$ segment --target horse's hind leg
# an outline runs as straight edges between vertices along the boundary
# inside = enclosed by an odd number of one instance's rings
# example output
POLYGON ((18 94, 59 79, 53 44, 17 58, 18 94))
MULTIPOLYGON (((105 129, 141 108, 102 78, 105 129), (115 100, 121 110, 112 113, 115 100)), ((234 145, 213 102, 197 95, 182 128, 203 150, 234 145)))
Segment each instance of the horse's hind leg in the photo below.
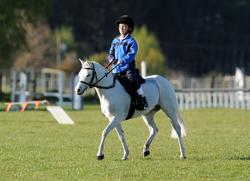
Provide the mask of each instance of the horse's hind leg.
POLYGON ((158 131, 158 130, 155 123, 153 118, 155 113, 157 112, 154 111, 152 112, 151 112, 147 114, 142 116, 145 123, 148 127, 149 128, 150 134, 144 145, 143 150, 144 157, 148 156, 150 153, 149 149, 150 145, 152 142, 155 136, 158 131))
POLYGON ((166 109, 165 110, 163 106, 162 109, 170 119, 171 121, 171 123, 173 127, 177 134, 178 140, 180 151, 180 157, 184 159, 186 158, 186 153, 184 144, 181 131, 181 127, 178 121, 177 113, 177 109, 170 111, 166 109))
POLYGON ((122 158, 122 160, 127 160, 128 158, 129 152, 127 144, 125 139, 121 125, 120 123, 117 127, 116 125, 116 131, 122 144, 124 152, 124 154, 122 158))
POLYGON ((180 150, 180 157, 184 159, 186 158, 186 153, 184 144, 181 131, 181 127, 177 120, 177 117, 175 116, 174 115, 171 119, 171 121, 172 125, 176 132, 178 137, 178 141, 180 150))

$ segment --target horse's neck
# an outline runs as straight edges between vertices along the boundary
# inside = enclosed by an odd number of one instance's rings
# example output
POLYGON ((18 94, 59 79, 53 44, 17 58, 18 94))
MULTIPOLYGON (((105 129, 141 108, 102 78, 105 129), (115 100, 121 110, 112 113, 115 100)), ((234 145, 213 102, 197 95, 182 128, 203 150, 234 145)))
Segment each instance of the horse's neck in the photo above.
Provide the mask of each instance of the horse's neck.
POLYGON ((113 82, 113 78, 114 78, 112 74, 112 73, 107 74, 106 77, 105 75, 107 72, 107 70, 101 65, 97 63, 95 65, 96 68, 97 78, 96 82, 97 81, 101 79, 102 79, 97 85, 104 87, 106 87, 110 86, 113 82), (105 76, 104 79, 103 76, 105 76))

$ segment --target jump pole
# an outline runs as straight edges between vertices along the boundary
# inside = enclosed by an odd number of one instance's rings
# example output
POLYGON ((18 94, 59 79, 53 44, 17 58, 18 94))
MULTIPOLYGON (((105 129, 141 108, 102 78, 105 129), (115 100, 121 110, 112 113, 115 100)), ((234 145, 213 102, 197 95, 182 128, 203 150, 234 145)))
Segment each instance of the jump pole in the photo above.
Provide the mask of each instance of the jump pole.
POLYGON ((74 123, 74 122, 68 115, 64 110, 62 107, 58 106, 46 106, 46 109, 49 111, 59 124, 69 125, 73 125, 74 123))

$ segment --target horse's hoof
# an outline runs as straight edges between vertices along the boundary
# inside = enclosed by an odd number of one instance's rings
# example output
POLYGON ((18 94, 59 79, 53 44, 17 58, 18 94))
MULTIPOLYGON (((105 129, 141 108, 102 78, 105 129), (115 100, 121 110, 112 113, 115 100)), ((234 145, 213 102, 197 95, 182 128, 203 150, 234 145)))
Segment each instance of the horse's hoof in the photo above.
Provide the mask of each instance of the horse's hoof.
POLYGON ((146 156, 150 155, 150 151, 145 151, 144 153, 144 157, 148 157, 146 156))
POLYGON ((181 156, 181 159, 185 160, 187 157, 185 156, 181 156))
POLYGON ((127 158, 129 157, 123 157, 122 160, 124 160, 124 161, 129 159, 127 158))
POLYGON ((103 160, 104 159, 104 155, 99 155, 98 157, 97 155, 97 160, 103 160))

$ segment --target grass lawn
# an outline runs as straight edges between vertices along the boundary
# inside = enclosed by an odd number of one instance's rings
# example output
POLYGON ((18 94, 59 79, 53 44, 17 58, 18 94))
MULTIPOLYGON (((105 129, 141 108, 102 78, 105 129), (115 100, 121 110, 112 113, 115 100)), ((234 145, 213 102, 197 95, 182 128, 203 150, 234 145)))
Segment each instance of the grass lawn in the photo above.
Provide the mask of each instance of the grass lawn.
POLYGON ((96 161, 96 155, 102 130, 106 126, 107 121, 100 111, 99 106, 90 105, 85 107, 84 111, 75 111, 67 110, 67 112, 75 122, 75 125, 59 125, 46 110, 7 113, 5 112, 0 112, 0 180, 6 181, 11 180, 43 180, 47 181, 96 180, 129 180, 147 181, 174 180, 192 181, 201 180, 250 180, 250 111, 245 110, 223 109, 211 109, 189 110, 181 112, 184 119, 188 131, 188 135, 184 140, 186 145, 187 155, 187 159, 182 161, 179 157, 179 150, 177 141, 170 138, 170 122, 161 111, 156 116, 156 123, 159 129, 154 141, 151 146, 151 155, 147 158, 143 158, 142 151, 143 145, 148 135, 148 130, 141 118, 139 118, 127 121, 122 124, 130 151, 129 161, 122 161, 123 150, 115 131, 111 132, 106 141, 105 154, 105 159, 102 161, 96 161))

